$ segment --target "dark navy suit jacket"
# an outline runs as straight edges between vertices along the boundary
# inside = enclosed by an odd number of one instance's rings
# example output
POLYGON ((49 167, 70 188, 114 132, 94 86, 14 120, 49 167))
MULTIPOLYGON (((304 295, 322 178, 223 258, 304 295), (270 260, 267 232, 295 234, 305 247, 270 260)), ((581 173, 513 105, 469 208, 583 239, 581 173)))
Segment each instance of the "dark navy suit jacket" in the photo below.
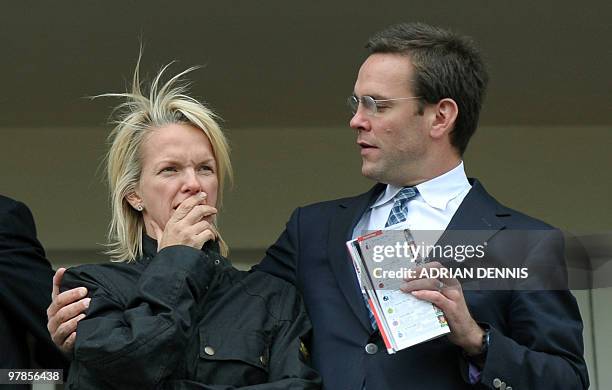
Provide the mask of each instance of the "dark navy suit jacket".
MULTIPOLYGON (((465 289, 464 293, 470 312, 476 321, 490 328, 490 344, 480 383, 474 387, 467 382, 467 364, 460 349, 443 337, 403 350, 393 355, 387 354, 379 333, 372 330, 353 266, 345 245, 360 217, 386 187, 378 183, 367 193, 354 197, 314 204, 295 210, 277 242, 268 249, 265 258, 256 268, 276 275, 295 283, 303 295, 313 326, 313 336, 310 344, 313 365, 322 374, 324 387, 331 390, 361 390, 365 384, 366 390, 421 389, 454 389, 493 388, 495 379, 516 390, 535 389, 582 389, 588 387, 588 375, 583 356, 582 322, 575 299, 568 290, 551 290, 546 287, 547 279, 536 280, 531 286, 535 291, 526 291, 522 288, 482 289, 465 289), (376 343, 379 348, 376 354, 367 354, 364 348, 368 343, 376 343)), ((470 179, 472 186, 439 242, 452 241, 446 234, 452 231, 474 230, 474 242, 487 242, 487 259, 492 263, 549 268, 556 274, 563 263, 563 240, 559 231, 537 220, 505 207, 488 194, 478 181, 470 179)))

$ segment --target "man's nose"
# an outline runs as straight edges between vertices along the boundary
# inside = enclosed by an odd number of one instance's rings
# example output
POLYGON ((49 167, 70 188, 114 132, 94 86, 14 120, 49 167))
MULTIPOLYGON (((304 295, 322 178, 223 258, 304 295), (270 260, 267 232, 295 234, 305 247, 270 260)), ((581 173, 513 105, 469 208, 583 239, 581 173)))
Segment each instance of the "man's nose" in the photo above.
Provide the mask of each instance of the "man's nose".
POLYGON ((356 130, 363 130, 367 131, 371 130, 371 124, 365 109, 360 104, 357 109, 357 110, 351 119, 349 123, 350 127, 356 130))

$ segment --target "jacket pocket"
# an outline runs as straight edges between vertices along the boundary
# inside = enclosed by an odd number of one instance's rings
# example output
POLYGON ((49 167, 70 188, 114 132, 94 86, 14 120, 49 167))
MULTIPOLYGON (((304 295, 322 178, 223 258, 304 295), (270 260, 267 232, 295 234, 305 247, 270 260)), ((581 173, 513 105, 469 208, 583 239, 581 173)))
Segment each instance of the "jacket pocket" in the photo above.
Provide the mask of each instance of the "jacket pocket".
POLYGON ((245 386, 268 382, 268 369, 270 354, 270 347, 268 341, 261 332, 251 330, 229 329, 212 329, 200 328, 199 333, 200 342, 199 353, 199 360, 197 370, 197 378, 207 384, 215 384, 239 386, 245 386))

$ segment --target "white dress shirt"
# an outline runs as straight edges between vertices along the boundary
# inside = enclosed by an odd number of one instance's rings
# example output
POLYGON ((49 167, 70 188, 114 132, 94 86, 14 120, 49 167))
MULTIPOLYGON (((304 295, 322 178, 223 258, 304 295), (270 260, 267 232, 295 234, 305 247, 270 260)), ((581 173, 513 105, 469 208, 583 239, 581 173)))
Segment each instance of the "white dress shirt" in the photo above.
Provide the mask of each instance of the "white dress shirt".
MULTIPOLYGON (((406 223, 402 223, 402 228, 408 228, 412 231, 436 231, 443 232, 446 228, 465 197, 471 188, 465 172, 463 161, 457 167, 439 176, 417 185, 418 194, 408 201, 408 210, 406 223)), ((353 239, 372 231, 384 228, 394 203, 394 197, 403 188, 392 185, 387 185, 386 189, 362 216, 353 231, 353 239)))

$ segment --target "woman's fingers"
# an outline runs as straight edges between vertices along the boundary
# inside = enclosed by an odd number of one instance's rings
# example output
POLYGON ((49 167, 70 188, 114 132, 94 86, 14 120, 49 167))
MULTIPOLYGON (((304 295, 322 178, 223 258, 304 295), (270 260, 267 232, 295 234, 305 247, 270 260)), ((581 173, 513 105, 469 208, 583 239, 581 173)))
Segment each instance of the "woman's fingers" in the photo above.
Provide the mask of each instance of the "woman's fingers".
POLYGON ((180 223, 183 223, 187 225, 193 225, 205 219, 210 216, 216 215, 217 209, 211 206, 207 205, 197 205, 192 208, 190 212, 186 215, 180 223))
POLYGON ((207 195, 203 191, 193 195, 183 201, 177 208, 168 222, 178 222, 184 219, 197 205, 201 205, 205 204, 207 195))

